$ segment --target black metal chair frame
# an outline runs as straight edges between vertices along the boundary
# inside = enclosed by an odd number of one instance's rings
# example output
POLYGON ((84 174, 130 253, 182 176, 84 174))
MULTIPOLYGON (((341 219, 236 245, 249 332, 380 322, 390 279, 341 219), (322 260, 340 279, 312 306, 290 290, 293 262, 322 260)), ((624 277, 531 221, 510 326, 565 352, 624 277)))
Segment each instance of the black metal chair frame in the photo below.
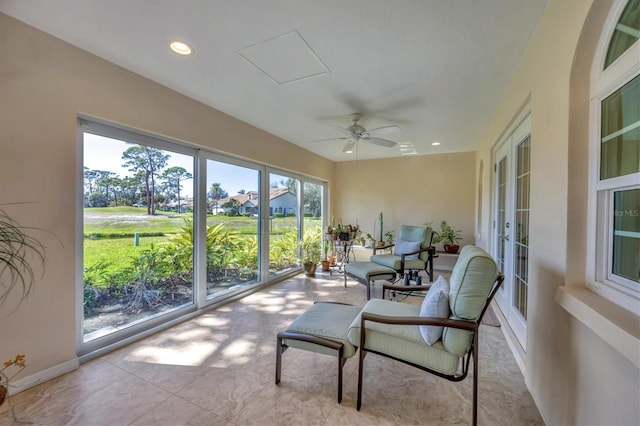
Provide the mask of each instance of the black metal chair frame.
POLYGON ((359 359, 357 405, 357 411, 361 409, 363 380, 363 362, 368 351, 395 360, 454 382, 461 381, 466 378, 469 370, 469 363, 473 357, 473 426, 477 425, 478 376, 479 326, 484 315, 494 297, 504 280, 504 276, 500 274, 496 279, 479 317, 474 321, 455 320, 440 318, 413 317, 399 316, 386 316, 362 312, 361 318, 359 350, 360 348, 359 359), (376 351, 365 349, 366 334, 365 321, 376 322, 386 324, 415 326, 422 325, 445 326, 473 332, 473 339, 470 349, 462 358, 462 375, 449 375, 376 351))
MULTIPOLYGON (((307 342, 323 346, 327 348, 335 350, 338 361, 338 394, 337 399, 340 404, 342 399, 343 368, 348 358, 344 358, 344 351, 343 344, 335 341, 309 334, 282 331, 277 334, 276 361, 276 365, 275 384, 279 384, 281 380, 282 360, 282 355, 289 347, 284 343, 284 339, 288 339, 307 342)), ((350 304, 330 301, 315 301, 314 303, 328 303, 351 306, 350 304)))
MULTIPOLYGON (((405 272, 405 257, 413 255, 419 255, 424 252, 428 252, 428 256, 427 260, 425 264, 425 271, 431 283, 433 280, 433 259, 437 257, 436 250, 432 243, 434 233, 432 232, 429 242, 429 246, 418 250, 413 252, 407 253, 400 255, 401 258, 400 269, 396 270, 397 276, 396 282, 402 278, 405 272)), ((373 255, 376 255, 378 250, 382 250, 394 247, 396 245, 393 243, 386 245, 377 247, 373 247, 373 255)))

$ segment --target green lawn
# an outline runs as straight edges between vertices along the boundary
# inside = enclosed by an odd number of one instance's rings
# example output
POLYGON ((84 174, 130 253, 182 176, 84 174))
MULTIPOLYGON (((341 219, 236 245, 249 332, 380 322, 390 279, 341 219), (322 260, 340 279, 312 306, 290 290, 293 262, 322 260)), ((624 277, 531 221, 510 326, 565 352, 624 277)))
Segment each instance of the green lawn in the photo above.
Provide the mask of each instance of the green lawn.
MULTIPOLYGON (((126 207, 110 207, 106 208, 84 208, 84 267, 91 266, 101 262, 108 264, 106 270, 112 274, 131 264, 132 258, 138 258, 141 252, 153 244, 158 245, 168 239, 171 235, 180 231, 185 225, 185 220, 193 218, 192 213, 179 214, 171 212, 159 212, 154 216, 148 216, 146 208, 126 207), (134 233, 140 233, 139 246, 134 246, 134 233)), ((217 216, 209 215, 206 220, 209 227, 223 222, 227 228, 246 235, 256 235, 258 227, 257 218, 217 216)), ((269 224, 272 238, 277 239, 288 231, 296 228, 296 217, 291 217, 270 219, 269 224)), ((320 219, 305 218, 305 225, 320 223, 320 219)))
POLYGON ((139 257, 143 250, 150 248, 152 244, 157 246, 158 244, 167 240, 167 237, 141 237, 139 240, 139 245, 135 247, 133 238, 84 239, 84 266, 94 265, 102 261, 108 265, 105 270, 109 273, 115 273, 130 265, 133 258, 139 257))
MULTIPOLYGON (((84 235, 117 236, 131 236, 136 233, 147 234, 172 234, 178 232, 185 224, 185 220, 193 218, 192 213, 159 212, 154 217, 146 214, 146 208, 126 207, 110 207, 106 208, 84 208, 84 235)), ((257 231, 257 218, 217 216, 210 215, 206 218, 208 226, 224 223, 228 229, 232 229, 243 234, 255 235, 257 231)), ((270 219, 270 230, 272 234, 281 234, 296 227, 296 217, 270 219)))

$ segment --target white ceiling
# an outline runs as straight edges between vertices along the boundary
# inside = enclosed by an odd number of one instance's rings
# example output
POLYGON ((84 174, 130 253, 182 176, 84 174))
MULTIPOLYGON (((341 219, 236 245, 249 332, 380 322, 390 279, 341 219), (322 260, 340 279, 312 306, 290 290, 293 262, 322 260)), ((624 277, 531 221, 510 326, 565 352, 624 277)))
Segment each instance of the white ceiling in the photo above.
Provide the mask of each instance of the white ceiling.
POLYGON ((475 150, 474 145, 505 90, 546 7, 547 0, 108 0, 0 0, 0 11, 255 126, 330 159, 340 161, 401 156, 399 147, 387 148, 361 142, 353 154, 342 153, 344 140, 308 143, 313 140, 343 136, 333 125, 349 127, 351 113, 362 113, 360 124, 368 129, 398 124, 401 131, 381 137, 401 143, 410 142, 418 155, 475 150), (169 40, 183 39, 194 47, 194 54, 183 58, 168 50, 169 40), (441 146, 431 146, 433 141, 441 141, 441 146))

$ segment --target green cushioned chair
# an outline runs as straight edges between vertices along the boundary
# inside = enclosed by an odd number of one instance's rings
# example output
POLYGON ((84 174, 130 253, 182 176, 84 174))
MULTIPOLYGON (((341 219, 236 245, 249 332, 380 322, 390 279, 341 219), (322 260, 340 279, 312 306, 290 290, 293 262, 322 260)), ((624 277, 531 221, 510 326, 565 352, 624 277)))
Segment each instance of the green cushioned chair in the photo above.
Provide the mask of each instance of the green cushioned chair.
POLYGON ((401 278, 406 271, 418 271, 425 270, 431 282, 433 279, 433 259, 435 255, 435 249, 432 245, 433 232, 431 227, 402 225, 400 228, 396 243, 374 248, 370 261, 380 265, 394 269, 401 278), (382 250, 392 248, 393 254, 377 254, 378 250, 382 250), (400 242, 407 247, 413 247, 408 251, 402 250, 397 254, 400 242))
POLYGON ((462 381, 467 375, 471 359, 473 358, 473 424, 477 424, 478 359, 479 327, 482 318, 491 301, 502 283, 503 278, 495 261, 483 250, 475 246, 464 246, 455 265, 449 282, 448 299, 444 297, 444 308, 451 312, 449 318, 440 318, 421 316, 421 311, 424 307, 379 299, 369 301, 352 323, 348 333, 349 339, 353 345, 360 348, 359 361, 357 408, 361 408, 363 377, 363 365, 366 354, 372 352, 407 364, 452 381, 462 381), (442 337, 430 346, 425 342, 419 326, 444 326, 442 337))

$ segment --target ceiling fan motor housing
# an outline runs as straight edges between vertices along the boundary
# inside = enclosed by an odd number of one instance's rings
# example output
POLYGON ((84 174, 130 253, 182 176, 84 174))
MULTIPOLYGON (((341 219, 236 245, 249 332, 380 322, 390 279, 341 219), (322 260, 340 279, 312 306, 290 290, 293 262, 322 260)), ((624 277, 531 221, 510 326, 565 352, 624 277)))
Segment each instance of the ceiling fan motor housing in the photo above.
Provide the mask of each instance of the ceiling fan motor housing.
POLYGON ((367 131, 366 130, 364 127, 363 127, 357 124, 354 124, 347 128, 348 131, 357 135, 359 135, 367 131))

